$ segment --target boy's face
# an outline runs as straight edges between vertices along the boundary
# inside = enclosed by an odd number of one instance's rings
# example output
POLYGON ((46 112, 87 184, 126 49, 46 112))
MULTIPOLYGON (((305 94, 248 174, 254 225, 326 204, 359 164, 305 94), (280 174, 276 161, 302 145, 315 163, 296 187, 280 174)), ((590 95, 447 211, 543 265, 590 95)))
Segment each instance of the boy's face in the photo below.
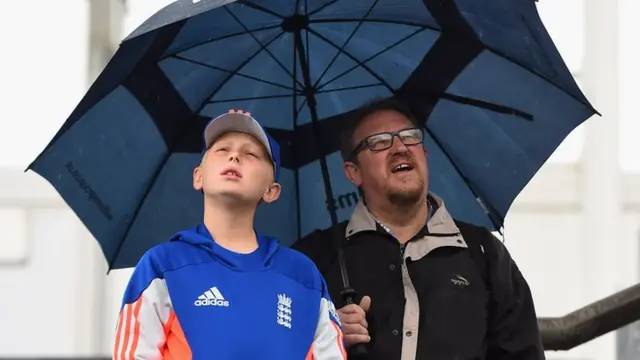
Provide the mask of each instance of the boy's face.
POLYGON ((194 169, 193 178, 193 185, 196 190, 202 190, 206 196, 235 201, 258 204, 260 200, 270 203, 278 199, 280 192, 280 185, 274 182, 274 172, 273 163, 263 145, 253 136, 237 132, 230 132, 220 137, 205 153, 199 166, 194 169))

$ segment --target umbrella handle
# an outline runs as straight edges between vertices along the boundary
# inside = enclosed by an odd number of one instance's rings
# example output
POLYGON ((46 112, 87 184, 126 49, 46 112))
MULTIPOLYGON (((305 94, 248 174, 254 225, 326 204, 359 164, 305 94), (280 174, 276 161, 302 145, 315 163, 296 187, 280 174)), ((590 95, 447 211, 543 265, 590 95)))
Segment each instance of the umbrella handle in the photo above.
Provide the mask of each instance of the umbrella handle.
POLYGON ((366 358, 368 353, 364 343, 360 343, 351 347, 348 352, 349 352, 349 359, 364 359, 366 358))
MULTIPOLYGON (((356 360, 361 359, 365 359, 368 353, 368 352, 364 343, 360 343, 355 345, 354 345, 348 349, 349 359, 354 359, 356 360)), ((341 295, 346 305, 356 304, 355 300, 354 300, 356 292, 353 288, 346 288, 341 291, 341 295)))

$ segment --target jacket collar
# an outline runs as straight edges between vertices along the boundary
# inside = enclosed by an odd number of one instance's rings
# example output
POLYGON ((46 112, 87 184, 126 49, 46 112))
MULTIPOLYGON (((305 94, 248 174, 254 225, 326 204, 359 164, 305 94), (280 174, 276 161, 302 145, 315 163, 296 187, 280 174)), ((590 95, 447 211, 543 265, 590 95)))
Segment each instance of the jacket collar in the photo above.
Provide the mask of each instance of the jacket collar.
MULTIPOLYGON (((405 257, 409 257, 415 260, 421 258, 434 249, 445 246, 449 246, 465 248, 468 247, 459 230, 454 220, 446 208, 443 200, 433 193, 429 193, 429 197, 436 201, 436 210, 426 224, 426 235, 415 239, 409 242, 405 251, 405 257)), ((360 199, 351 217, 346 229, 345 238, 348 239, 358 233, 366 231, 375 231, 377 227, 376 221, 365 205, 362 198, 360 199)))

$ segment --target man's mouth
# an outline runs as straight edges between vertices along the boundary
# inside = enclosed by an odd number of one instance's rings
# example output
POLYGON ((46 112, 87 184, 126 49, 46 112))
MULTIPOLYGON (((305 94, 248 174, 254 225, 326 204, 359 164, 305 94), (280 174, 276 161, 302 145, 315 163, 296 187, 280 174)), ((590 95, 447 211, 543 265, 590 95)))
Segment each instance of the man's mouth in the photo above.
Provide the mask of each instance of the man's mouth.
POLYGON ((412 170, 415 168, 409 163, 401 163, 392 168, 392 173, 405 172, 407 172, 412 170))

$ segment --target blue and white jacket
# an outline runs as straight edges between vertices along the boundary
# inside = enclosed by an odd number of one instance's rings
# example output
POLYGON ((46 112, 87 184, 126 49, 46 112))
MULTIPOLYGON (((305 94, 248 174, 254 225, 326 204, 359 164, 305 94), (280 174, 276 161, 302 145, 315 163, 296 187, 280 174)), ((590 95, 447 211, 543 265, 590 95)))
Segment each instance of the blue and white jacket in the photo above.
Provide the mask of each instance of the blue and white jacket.
POLYGON ((345 360, 346 356, 340 323, 322 277, 313 262, 299 252, 280 246, 277 239, 258 235, 259 248, 251 254, 238 254, 219 246, 213 239, 203 224, 194 228, 178 233, 169 241, 150 249, 139 261, 126 289, 118 322, 113 359, 243 359, 286 359, 345 360))

